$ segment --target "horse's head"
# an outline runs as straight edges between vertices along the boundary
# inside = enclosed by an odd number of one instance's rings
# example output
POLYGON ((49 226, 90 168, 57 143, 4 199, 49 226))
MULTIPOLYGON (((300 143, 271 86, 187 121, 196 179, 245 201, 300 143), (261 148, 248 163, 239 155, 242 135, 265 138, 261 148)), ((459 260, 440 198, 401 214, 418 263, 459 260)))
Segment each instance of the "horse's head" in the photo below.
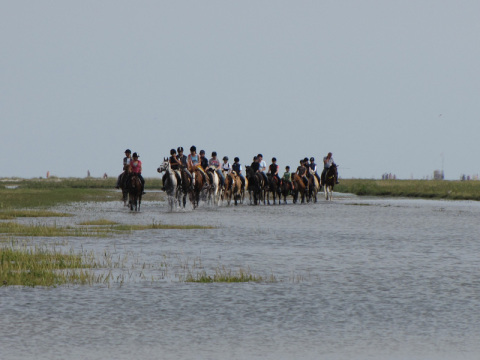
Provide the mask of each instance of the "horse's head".
POLYGON ((161 172, 165 171, 169 168, 170 162, 169 164, 168 158, 164 158, 164 160, 162 164, 157 168, 157 172, 161 173, 161 172))

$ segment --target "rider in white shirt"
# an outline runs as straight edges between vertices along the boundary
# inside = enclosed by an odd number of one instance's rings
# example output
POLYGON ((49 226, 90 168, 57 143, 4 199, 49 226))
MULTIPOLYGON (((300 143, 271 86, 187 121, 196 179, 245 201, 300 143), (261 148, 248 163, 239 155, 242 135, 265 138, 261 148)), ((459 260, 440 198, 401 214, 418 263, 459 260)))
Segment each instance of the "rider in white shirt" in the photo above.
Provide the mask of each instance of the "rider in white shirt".
POLYGON ((216 172, 219 177, 220 182, 220 186, 223 187, 225 182, 225 178, 221 170, 220 162, 217 157, 217 154, 214 150, 214 152, 212 152, 212 157, 209 161, 209 166, 215 169, 216 172))
POLYGON ((265 183, 266 184, 268 184, 268 179, 265 172, 267 170, 267 166, 265 161, 263 160, 263 156, 262 154, 258 154, 257 156, 259 165, 259 172, 263 175, 265 183))
POLYGON ((228 161, 229 160, 227 156, 224 156, 223 158, 223 162, 221 166, 222 170, 227 173, 228 173, 233 169, 228 161))

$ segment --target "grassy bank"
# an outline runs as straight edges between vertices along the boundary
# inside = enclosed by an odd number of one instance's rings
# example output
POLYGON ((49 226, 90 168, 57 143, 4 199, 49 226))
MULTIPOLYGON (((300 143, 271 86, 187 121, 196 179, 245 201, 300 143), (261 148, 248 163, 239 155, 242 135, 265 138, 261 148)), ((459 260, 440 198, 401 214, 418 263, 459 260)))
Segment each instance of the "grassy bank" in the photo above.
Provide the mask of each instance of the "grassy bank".
MULTIPOLYGON (((62 179, 58 178, 40 179, 19 179, 9 178, 0 180, 0 211, 8 209, 41 208, 46 208, 61 204, 73 202, 98 201, 119 201, 121 196, 120 191, 113 191, 115 186, 116 179, 106 179, 88 178, 80 179, 70 178, 62 179)), ((146 179, 146 188, 147 194, 142 198, 145 200, 154 200, 162 195, 158 193, 148 193, 148 190, 161 189, 161 179, 146 179)))
POLYGON ((22 285, 23 286, 56 286, 66 284, 89 284, 100 283, 104 281, 104 275, 95 275, 89 268, 95 268, 96 264, 92 259, 81 254, 70 253, 66 254, 58 251, 39 247, 31 248, 17 248, 13 246, 4 246, 0 248, 0 286, 22 285))
POLYGON ((378 180, 356 179, 341 179, 341 183, 335 186, 335 191, 343 193, 350 193, 365 196, 377 196, 406 197, 435 199, 468 200, 480 200, 480 181, 457 181, 415 180, 378 180))

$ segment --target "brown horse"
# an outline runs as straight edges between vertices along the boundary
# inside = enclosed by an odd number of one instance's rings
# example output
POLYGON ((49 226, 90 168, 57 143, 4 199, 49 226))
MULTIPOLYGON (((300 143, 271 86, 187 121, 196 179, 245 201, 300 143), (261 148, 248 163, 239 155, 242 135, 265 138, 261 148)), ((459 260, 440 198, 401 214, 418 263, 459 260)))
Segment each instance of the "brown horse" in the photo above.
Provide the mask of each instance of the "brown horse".
POLYGON ((281 191, 280 182, 278 178, 269 173, 267 175, 269 182, 269 186, 267 191, 266 189, 267 195, 267 202, 270 206, 270 199, 269 201, 270 193, 272 193, 273 197, 273 203, 275 206, 276 202, 276 198, 278 194, 279 199, 279 203, 280 205, 281 197, 281 191))
POLYGON ((193 190, 190 194, 190 200, 192 204, 194 209, 199 206, 200 197, 204 188, 205 184, 204 179, 204 173, 199 168, 195 168, 192 174, 194 177, 194 183, 193 190))
POLYGON ((227 204, 230 205, 233 196, 233 198, 236 206, 239 203, 237 202, 241 200, 241 194, 242 186, 241 179, 234 173, 227 173, 225 177, 225 192, 224 190, 225 197, 227 201, 227 204))
POLYGON ((293 201, 295 204, 298 200, 298 195, 300 192, 301 198, 302 205, 305 201, 305 196, 307 192, 307 187, 302 177, 297 174, 293 174, 293 179, 292 181, 295 189, 293 192, 293 201))
POLYGON ((130 179, 129 184, 129 200, 130 210, 140 211, 140 207, 142 195, 142 184, 140 178, 135 174, 133 174, 130 179))
POLYGON ((187 196, 193 192, 192 180, 184 170, 182 168, 181 173, 181 182, 182 200, 183 206, 185 209, 187 196))
POLYGON ((255 172, 250 166, 246 166, 246 173, 248 181, 248 190, 250 194, 250 204, 252 201, 252 194, 253 196, 253 202, 256 206, 263 198, 263 202, 265 205, 265 182, 262 174, 255 172))
MULTIPOLYGON (((281 181, 281 185, 280 190, 281 194, 280 196, 283 196, 285 205, 287 202, 287 196, 293 193, 292 182, 290 181, 286 181, 284 178, 282 182, 281 181)), ((280 198, 281 201, 281 197, 280 198)))

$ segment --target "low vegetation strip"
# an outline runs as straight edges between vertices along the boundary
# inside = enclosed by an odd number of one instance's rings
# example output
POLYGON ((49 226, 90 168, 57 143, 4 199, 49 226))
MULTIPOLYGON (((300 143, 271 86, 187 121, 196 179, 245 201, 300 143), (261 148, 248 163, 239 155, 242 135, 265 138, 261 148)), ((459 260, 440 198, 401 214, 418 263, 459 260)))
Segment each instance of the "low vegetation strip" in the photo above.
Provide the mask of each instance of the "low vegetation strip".
POLYGON ((343 193, 350 193, 363 196, 377 196, 408 197, 434 199, 469 200, 480 200, 480 181, 457 181, 435 180, 377 180, 355 179, 341 179, 341 183, 335 187, 335 191, 343 193))
POLYGON ((200 270, 196 272, 189 271, 183 280, 186 282, 209 283, 220 282, 227 283, 250 282, 276 282, 276 278, 272 275, 267 278, 257 275, 251 273, 250 269, 240 269, 236 272, 233 271, 222 266, 215 269, 215 273, 208 275, 205 270, 200 270))
POLYGON ((54 250, 49 250, 37 247, 33 248, 16 248, 12 246, 2 246, 0 249, 0 286, 18 285, 27 286, 56 286, 64 284, 89 284, 100 283, 104 281, 104 275, 96 275, 88 269, 96 267, 95 263, 89 260, 80 254, 69 253, 67 254, 54 250))
POLYGON ((110 234, 122 232, 128 232, 141 230, 170 229, 186 230, 199 229, 211 229, 215 228, 211 226, 191 225, 176 225, 155 223, 144 225, 117 224, 106 220, 82 222, 79 226, 63 226, 39 224, 21 224, 14 222, 0 222, 0 234, 7 235, 41 237, 65 237, 69 236, 80 237, 105 237, 110 234))
POLYGON ((9 209, 11 210, 0 210, 0 220, 9 220, 17 218, 28 217, 34 218, 43 217, 69 217, 73 216, 72 214, 53 212, 55 211, 39 210, 15 210, 9 209))

